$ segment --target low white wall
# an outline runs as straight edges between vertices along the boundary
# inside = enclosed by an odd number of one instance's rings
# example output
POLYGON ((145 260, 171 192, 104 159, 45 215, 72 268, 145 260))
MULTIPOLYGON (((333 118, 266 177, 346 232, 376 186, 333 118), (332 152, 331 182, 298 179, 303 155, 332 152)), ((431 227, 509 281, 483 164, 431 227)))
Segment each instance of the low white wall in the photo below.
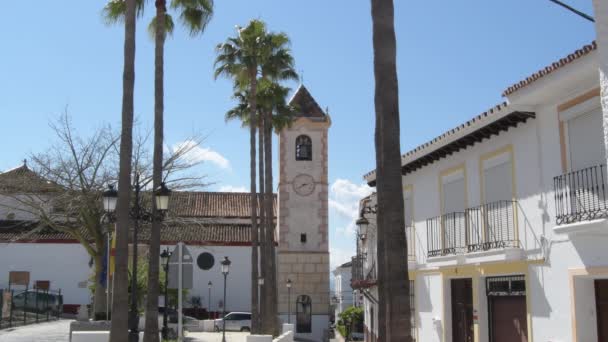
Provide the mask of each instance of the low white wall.
POLYGON ((10 271, 30 271, 30 289, 37 280, 50 280, 52 290, 62 289, 64 304, 89 304, 91 295, 89 290, 87 281, 93 271, 89 266, 90 257, 83 247, 77 243, 52 244, 48 243, 0 243, 0 287, 8 286, 8 275, 10 271))
POLYGON ((293 342, 294 340, 294 336, 293 331, 287 331, 272 341, 275 342, 293 342))

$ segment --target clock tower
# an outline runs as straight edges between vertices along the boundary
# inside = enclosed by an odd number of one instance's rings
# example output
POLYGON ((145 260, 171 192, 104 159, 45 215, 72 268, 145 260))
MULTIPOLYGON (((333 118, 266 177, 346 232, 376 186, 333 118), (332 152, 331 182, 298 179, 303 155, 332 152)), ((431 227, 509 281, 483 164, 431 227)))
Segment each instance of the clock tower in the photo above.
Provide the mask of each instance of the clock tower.
POLYGON ((277 253, 278 273, 279 313, 283 321, 287 322, 288 311, 291 311, 291 322, 295 325, 296 335, 321 341, 324 330, 328 327, 329 313, 329 260, 328 237, 328 130, 331 124, 330 116, 323 111, 305 87, 301 85, 289 103, 298 109, 296 117, 291 127, 286 128, 279 133, 278 245, 277 253), (289 278, 292 284, 290 297, 285 284, 289 278))

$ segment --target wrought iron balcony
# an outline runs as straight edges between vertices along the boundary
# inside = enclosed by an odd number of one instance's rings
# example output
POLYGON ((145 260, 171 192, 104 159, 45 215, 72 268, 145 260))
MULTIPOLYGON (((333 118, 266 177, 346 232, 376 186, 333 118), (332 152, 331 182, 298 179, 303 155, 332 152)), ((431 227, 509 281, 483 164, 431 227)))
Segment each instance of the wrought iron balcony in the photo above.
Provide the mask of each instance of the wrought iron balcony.
POLYGON ((467 226, 467 252, 483 251, 492 249, 509 248, 520 248, 520 242, 518 237, 516 217, 517 202, 504 200, 490 203, 481 206, 470 208, 466 210, 467 226))
POLYGON ((466 221, 464 212, 455 212, 432 218, 427 219, 427 238, 428 256, 431 257, 463 253, 467 246, 466 233, 466 221))
POLYGON ((372 263, 368 270, 365 267, 365 255, 358 255, 352 258, 352 265, 351 286, 353 289, 364 288, 372 286, 376 284, 376 270, 375 263, 372 263))
POLYGON ((517 201, 498 201, 467 209, 463 212, 450 213, 427 220, 427 237, 428 257, 461 254, 469 252, 484 251, 493 249, 510 248, 520 248, 520 243, 517 228, 517 201))
POLYGON ((559 225, 582 221, 608 217, 608 210, 606 182, 606 165, 603 164, 563 174, 554 178, 554 189, 556 208, 556 223, 559 225))

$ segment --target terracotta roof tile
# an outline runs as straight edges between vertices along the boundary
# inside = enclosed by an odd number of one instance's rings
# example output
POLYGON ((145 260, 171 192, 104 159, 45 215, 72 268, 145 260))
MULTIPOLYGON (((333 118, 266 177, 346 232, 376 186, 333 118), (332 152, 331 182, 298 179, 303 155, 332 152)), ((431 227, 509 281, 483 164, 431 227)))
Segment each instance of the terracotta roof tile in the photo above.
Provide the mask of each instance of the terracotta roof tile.
MULTIPOLYGON (((249 224, 219 224, 197 223, 174 223, 162 226, 161 235, 161 241, 164 243, 173 243, 181 241, 193 244, 239 244, 246 245, 251 243, 251 228, 249 224)), ((10 221, 0 221, 0 242, 36 242, 40 243, 49 242, 76 242, 72 235, 66 232, 61 232, 46 228, 37 229, 38 223, 10 221)), ((145 243, 149 240, 150 232, 150 225, 142 225, 139 231, 140 241, 145 243)), ((90 234, 82 228, 81 233, 87 239, 91 239, 90 234)))
MULTIPOLYGON (((170 216, 175 217, 183 217, 226 218, 251 218, 250 200, 251 196, 250 193, 218 192, 192 192, 174 191, 171 196, 169 210, 170 216)), ((276 218, 276 195, 274 195, 274 214, 276 218)))
POLYGON ((593 51, 597 49, 597 44, 594 40, 591 44, 586 45, 563 58, 562 58, 555 62, 536 72, 517 83, 507 88, 502 94, 502 96, 507 96, 525 87, 543 77, 587 55, 593 51))

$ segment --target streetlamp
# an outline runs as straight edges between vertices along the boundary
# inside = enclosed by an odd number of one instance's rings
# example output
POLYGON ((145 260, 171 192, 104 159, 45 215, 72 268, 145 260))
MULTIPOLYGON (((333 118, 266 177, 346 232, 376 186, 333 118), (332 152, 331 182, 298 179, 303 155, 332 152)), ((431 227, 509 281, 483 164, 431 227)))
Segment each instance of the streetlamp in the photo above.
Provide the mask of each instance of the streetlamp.
POLYGON ((292 323, 291 322, 291 306, 290 295, 291 291, 292 283, 291 279, 288 278, 286 282, 286 286, 288 291, 288 324, 292 323))
POLYGON ((223 326, 222 331, 223 329, 222 336, 222 342, 226 342, 225 335, 225 327, 226 305, 226 287, 227 277, 231 263, 231 262, 226 255, 225 258, 221 263, 221 273, 223 274, 224 278, 224 292, 223 311, 222 320, 223 326))
MULTIPOLYGON (((209 281, 208 284, 208 315, 210 315, 211 311, 211 293, 212 285, 213 285, 211 281, 209 281)), ((208 318, 210 318, 209 316, 208 318)))
POLYGON ((367 233, 369 224, 369 220, 362 215, 356 222, 356 224, 359 228, 358 236, 363 242, 367 237, 367 233))
MULTIPOLYGON (((142 204, 140 195, 142 188, 140 181, 140 176, 137 172, 135 176, 134 193, 134 205, 130 211, 130 216, 134 223, 133 232, 133 249, 132 266, 131 289, 131 299, 129 316, 128 320, 129 324, 129 341, 138 341, 138 325, 139 321, 138 317, 137 296, 137 278, 138 240, 138 233, 140 221, 150 222, 163 219, 168 208, 169 199, 171 192, 163 182, 154 192, 154 199, 156 206, 155 211, 147 211, 142 204)), ((114 214, 116 209, 118 194, 111 184, 106 192, 102 193, 103 207, 111 221, 115 220, 114 214)))
POLYGON ((167 320, 168 302, 168 276, 169 260, 172 254, 172 252, 167 248, 163 250, 160 256, 162 260, 165 273, 164 301, 163 320, 162 337, 166 340, 168 333, 168 324, 167 320))
MULTIPOLYGON (((108 189, 102 193, 103 204, 103 208, 106 213, 101 220, 103 224, 105 218, 112 223, 111 217, 116 208, 118 193, 115 189, 113 185, 108 184, 108 189)), ((110 320, 109 316, 110 308, 110 272, 108 268, 106 271, 106 314, 105 319, 110 320)), ((112 232, 110 228, 106 227, 104 230, 106 235, 107 251, 107 266, 109 269, 109 262, 111 247, 111 236, 112 232)))

